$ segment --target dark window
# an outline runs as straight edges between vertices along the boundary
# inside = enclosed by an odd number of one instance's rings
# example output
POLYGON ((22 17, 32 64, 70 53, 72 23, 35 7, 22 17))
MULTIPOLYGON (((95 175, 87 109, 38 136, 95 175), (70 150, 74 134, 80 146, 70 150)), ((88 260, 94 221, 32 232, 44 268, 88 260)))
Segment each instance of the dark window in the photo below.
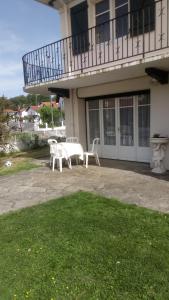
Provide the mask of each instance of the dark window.
POLYGON ((126 0, 116 0, 115 4, 116 6, 115 10, 116 24, 116 38, 121 37, 128 34, 128 1, 126 0))
POLYGON ((155 28, 155 1, 153 0, 132 0, 130 1, 131 13, 130 21, 131 27, 131 35, 134 36, 141 34, 142 34, 153 31, 155 28))
POLYGON ((116 26, 116 38, 121 37, 128 34, 128 1, 126 0, 116 0, 115 3, 115 8, 116 26))
POLYGON ((109 0, 104 0, 96 4, 96 43, 101 43, 109 40, 110 38, 110 22, 109 24, 110 15, 109 0))
POLYGON ((96 15, 103 13, 104 13, 104 12, 109 10, 109 0, 105 0, 103 1, 102 1, 96 4, 96 15))
POLYGON ((86 52, 89 48, 88 29, 88 9, 87 2, 85 1, 71 8, 70 12, 71 18, 72 38, 72 44, 73 54, 75 55, 86 52))

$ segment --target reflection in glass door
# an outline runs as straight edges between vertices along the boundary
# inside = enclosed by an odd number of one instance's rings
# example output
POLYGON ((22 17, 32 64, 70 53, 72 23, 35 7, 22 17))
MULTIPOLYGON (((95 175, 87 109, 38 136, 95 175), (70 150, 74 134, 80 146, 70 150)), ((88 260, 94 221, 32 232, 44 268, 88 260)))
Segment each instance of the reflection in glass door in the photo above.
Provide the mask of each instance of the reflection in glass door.
POLYGON ((138 143, 140 147, 149 147, 150 143, 150 100, 149 95, 139 95, 138 98, 138 135, 139 135, 138 139, 138 143))
POLYGON ((150 149, 150 96, 149 94, 145 94, 143 95, 139 95, 138 98, 138 139, 137 156, 137 160, 140 161, 150 161, 151 154, 150 149))
POLYGON ((116 145, 116 132, 115 115, 115 99, 106 99, 108 100, 103 100, 103 122, 104 140, 104 145, 116 145))
POLYGON ((133 97, 127 98, 121 98, 119 99, 120 115, 120 145, 123 146, 133 146, 134 144, 134 132, 133 107, 133 97))
POLYGON ((94 138, 100 138, 100 125, 99 108, 99 100, 94 100, 96 101, 89 101, 88 104, 88 117, 89 115, 88 121, 90 136, 89 140, 91 145, 92 143, 94 138))
POLYGON ((132 96, 128 97, 123 96, 118 99, 117 98, 118 104, 117 110, 118 122, 118 145, 117 143, 118 151, 118 158, 124 160, 136 160, 136 141, 135 130, 134 130, 136 123, 135 106, 136 108, 136 98, 132 96))

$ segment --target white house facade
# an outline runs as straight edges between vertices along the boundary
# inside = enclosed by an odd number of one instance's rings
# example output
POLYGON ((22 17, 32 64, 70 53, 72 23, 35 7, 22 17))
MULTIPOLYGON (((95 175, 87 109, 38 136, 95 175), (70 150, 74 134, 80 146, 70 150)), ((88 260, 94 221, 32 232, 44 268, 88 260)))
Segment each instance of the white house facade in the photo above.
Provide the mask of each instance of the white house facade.
MULTIPOLYGON (((169 136, 169 23, 169 0, 104 0, 100 1, 94 0, 83 1, 77 0, 38 0, 40 2, 51 6, 59 11, 62 28, 62 39, 51 44, 33 51, 23 56, 25 87, 25 92, 40 94, 58 94, 65 98, 65 119, 68 136, 78 136, 85 149, 91 146, 92 140, 96 137, 100 137, 100 157, 114 159, 147 162, 151 162, 152 152, 149 139, 155 134, 167 137, 169 136)), ((169 148, 167 148, 165 163, 169 170, 169 148)))

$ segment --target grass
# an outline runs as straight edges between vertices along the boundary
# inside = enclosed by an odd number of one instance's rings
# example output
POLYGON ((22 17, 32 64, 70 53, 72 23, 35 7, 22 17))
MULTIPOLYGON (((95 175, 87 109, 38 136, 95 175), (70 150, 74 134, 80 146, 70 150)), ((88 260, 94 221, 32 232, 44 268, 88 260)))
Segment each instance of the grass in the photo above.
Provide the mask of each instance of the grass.
POLYGON ((22 171, 31 170, 31 169, 39 167, 39 165, 32 162, 33 161, 27 160, 19 160, 19 161, 15 159, 16 160, 11 159, 12 163, 12 166, 11 167, 7 167, 3 166, 0 168, 0 176, 9 175, 11 175, 18 172, 22 171))
POLYGON ((44 204, 25 209, 17 212, 0 216, 0 300, 17 300, 28 299, 39 300, 86 299, 141 300, 169 300, 169 215, 162 214, 134 206, 123 204, 115 200, 106 199, 89 193, 80 192, 73 195, 48 202, 44 204))
POLYGON ((35 150, 30 150, 26 152, 18 152, 10 154, 11 155, 0 156, 0 176, 6 175, 10 175, 21 171, 31 170, 31 169, 39 167, 41 165, 38 163, 38 159, 43 158, 46 156, 49 156, 49 147, 42 147, 44 148, 33 149, 35 150), (4 164, 6 160, 10 160, 12 163, 12 167, 5 167, 4 164), (35 160, 36 158, 36 162, 35 164, 35 160))

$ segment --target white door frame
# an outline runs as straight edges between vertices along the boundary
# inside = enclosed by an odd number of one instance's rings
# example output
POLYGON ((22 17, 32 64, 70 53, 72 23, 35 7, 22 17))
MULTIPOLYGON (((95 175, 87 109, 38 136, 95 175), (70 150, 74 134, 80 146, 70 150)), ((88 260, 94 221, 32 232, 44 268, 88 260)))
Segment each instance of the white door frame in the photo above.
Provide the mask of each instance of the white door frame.
MULTIPOLYGON (((116 97, 115 100, 115 117, 116 139, 116 145, 104 145, 104 132, 103 109, 103 100, 99 98, 99 116, 100 136, 100 140, 99 153, 100 157, 104 158, 115 159, 134 161, 146 162, 150 162, 151 156, 151 151, 150 147, 141 147, 139 146, 138 137, 138 97, 137 95, 133 96, 129 96, 133 98, 133 131, 134 145, 132 146, 121 146, 120 143, 120 98, 127 98, 129 97, 124 95, 120 96, 122 97, 116 97)), ((92 147, 91 146, 90 141, 89 118, 89 113, 88 100, 86 104, 87 122, 87 134, 88 148, 92 147)))
POLYGON ((117 139, 118 155, 118 159, 123 160, 125 160, 136 161, 137 157, 136 158, 137 146, 136 142, 137 140, 137 131, 136 112, 137 102, 136 104, 137 96, 132 96, 126 97, 124 96, 117 98, 117 139), (121 145, 121 139, 120 141, 121 136, 120 127, 120 99, 124 99, 122 98, 127 98, 132 99, 133 106, 124 106, 124 108, 131 107, 133 108, 133 146, 125 146, 121 145))

